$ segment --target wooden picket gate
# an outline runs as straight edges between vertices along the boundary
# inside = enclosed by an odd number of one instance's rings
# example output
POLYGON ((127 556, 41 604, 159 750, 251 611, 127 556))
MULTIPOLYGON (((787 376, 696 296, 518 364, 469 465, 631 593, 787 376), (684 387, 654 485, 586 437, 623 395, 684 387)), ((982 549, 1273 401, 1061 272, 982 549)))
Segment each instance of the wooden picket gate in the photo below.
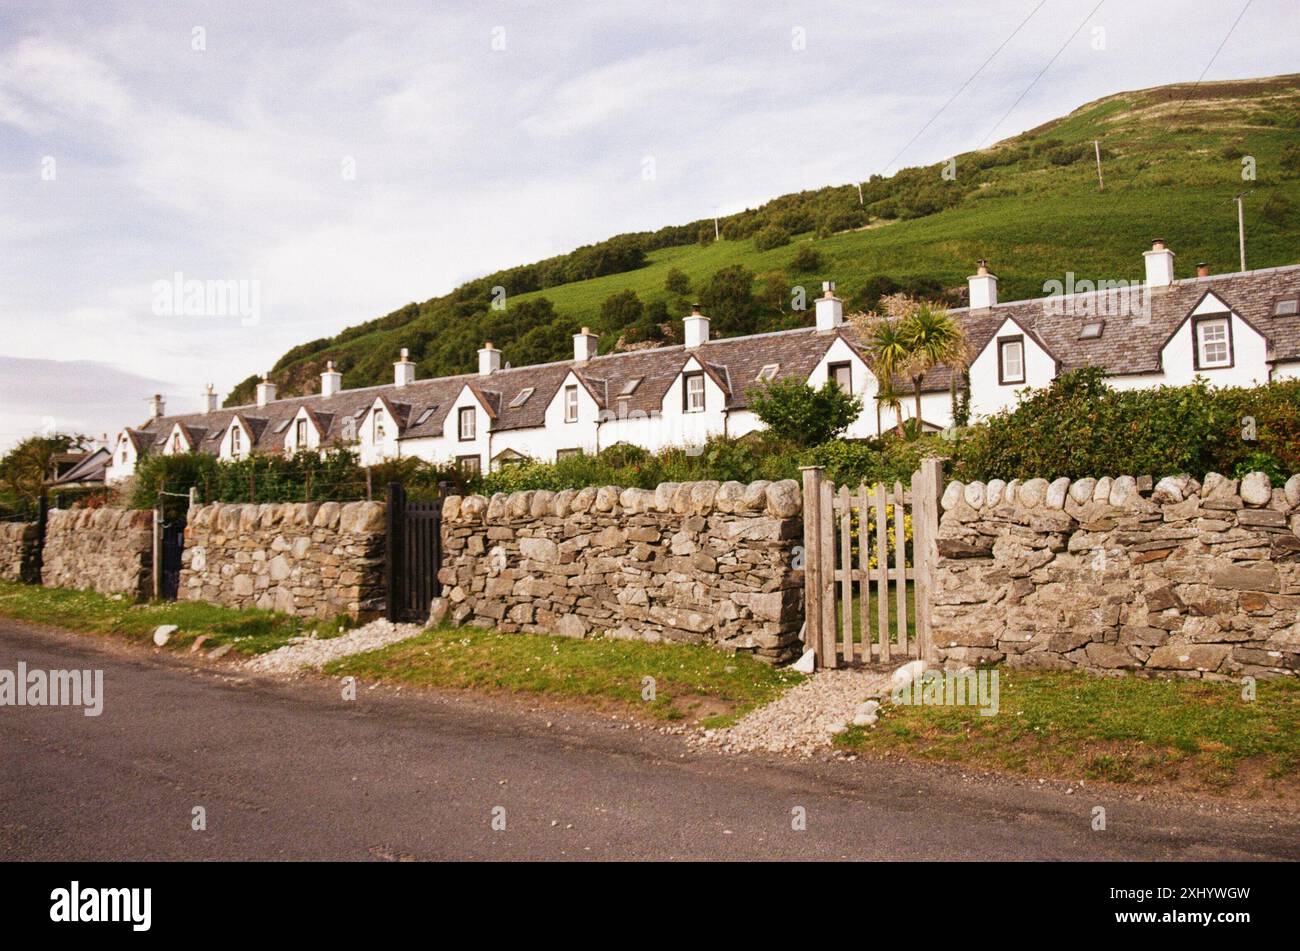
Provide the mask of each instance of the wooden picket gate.
POLYGON ((935 559, 942 467, 939 459, 925 459, 907 488, 900 483, 837 487, 823 478, 822 467, 803 468, 805 604, 804 645, 813 649, 818 667, 897 662, 910 658, 932 659, 930 600, 935 559), (912 536, 909 546, 906 535, 909 522, 912 536), (909 617, 915 632, 909 637, 909 617))

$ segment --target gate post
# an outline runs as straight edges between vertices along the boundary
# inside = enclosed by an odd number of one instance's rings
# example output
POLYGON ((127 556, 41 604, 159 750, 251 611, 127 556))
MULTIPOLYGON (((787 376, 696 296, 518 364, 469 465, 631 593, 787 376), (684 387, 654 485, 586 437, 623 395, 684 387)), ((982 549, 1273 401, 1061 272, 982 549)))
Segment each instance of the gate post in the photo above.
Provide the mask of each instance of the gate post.
POLYGON ((401 606, 404 596, 402 585, 404 567, 402 563, 405 496, 404 488, 400 483, 390 482, 387 487, 385 573, 386 605, 386 617, 391 623, 400 620, 401 606))
POLYGON ((937 542, 939 510, 943 479, 943 460, 935 457, 927 457, 921 461, 921 466, 915 478, 914 505, 914 557, 918 567, 916 600, 918 611, 917 624, 918 656, 927 663, 934 663, 936 658, 932 633, 932 600, 937 562, 937 542))
POLYGON ((803 476, 803 519, 804 535, 803 539, 804 577, 804 650, 812 648, 817 668, 823 666, 822 621, 821 597, 822 591, 822 567, 820 559, 821 489, 823 468, 819 466, 800 466, 803 476))

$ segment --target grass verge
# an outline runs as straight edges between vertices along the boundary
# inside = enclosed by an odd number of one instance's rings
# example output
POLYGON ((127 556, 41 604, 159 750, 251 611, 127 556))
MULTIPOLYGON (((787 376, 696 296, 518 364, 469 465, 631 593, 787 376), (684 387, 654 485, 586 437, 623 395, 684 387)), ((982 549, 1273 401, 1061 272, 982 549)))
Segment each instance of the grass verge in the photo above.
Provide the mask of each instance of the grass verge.
POLYGON ((601 638, 580 640, 545 635, 501 634, 475 628, 444 628, 371 652, 352 656, 325 665, 325 674, 424 687, 458 688, 540 694, 590 703, 666 720, 688 720, 710 727, 725 726, 748 710, 772 700, 803 678, 795 671, 775 668, 745 655, 729 655, 707 646, 648 643, 601 638))
POLYGON ((1266 791, 1294 797, 1300 790, 1300 684, 1290 680, 1259 681, 1255 700, 1243 700, 1243 685, 1189 680, 1155 680, 1132 677, 1102 678, 1083 673, 1000 671, 998 714, 982 717, 977 707, 885 705, 875 728, 852 728, 835 739, 839 746, 870 753, 898 753, 912 757, 1041 776, 1184 788, 1248 795, 1266 791))
POLYGON ((288 644, 292 637, 305 636, 315 630, 320 637, 338 636, 340 627, 346 629, 356 625, 350 618, 323 621, 258 610, 241 610, 199 602, 156 602, 141 604, 101 594, 0 581, 0 616, 57 626, 80 632, 115 636, 142 643, 149 642, 158 625, 175 624, 179 629, 166 646, 170 648, 187 648, 200 636, 207 636, 204 647, 209 650, 228 643, 232 652, 247 655, 260 654, 288 644))

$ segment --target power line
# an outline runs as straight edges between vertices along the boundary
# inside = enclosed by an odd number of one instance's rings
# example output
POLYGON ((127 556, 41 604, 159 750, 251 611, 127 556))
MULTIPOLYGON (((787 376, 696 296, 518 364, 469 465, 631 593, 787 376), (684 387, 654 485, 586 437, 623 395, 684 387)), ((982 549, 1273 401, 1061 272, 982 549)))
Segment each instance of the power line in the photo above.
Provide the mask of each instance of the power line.
POLYGON ((1020 95, 1007 111, 990 130, 986 136, 977 147, 982 148, 988 140, 1002 123, 1020 103, 1023 99, 1056 60, 1083 27, 1095 14, 1105 0, 1099 0, 1095 7, 1083 18, 1075 29, 1020 95))
POLYGON ((1253 0, 1246 0, 1245 4, 1207 64, 1191 87, 1176 111, 1173 118, 1177 118, 1190 99, 1191 94, 1200 84, 1230 37, 1243 17, 1253 0))
POLYGON ((1038 4, 972 74, 963 83, 943 105, 917 132, 881 170, 881 175, 897 161, 900 156, 923 134, 987 66, 1045 4, 1048 0, 1041 0, 1038 4))

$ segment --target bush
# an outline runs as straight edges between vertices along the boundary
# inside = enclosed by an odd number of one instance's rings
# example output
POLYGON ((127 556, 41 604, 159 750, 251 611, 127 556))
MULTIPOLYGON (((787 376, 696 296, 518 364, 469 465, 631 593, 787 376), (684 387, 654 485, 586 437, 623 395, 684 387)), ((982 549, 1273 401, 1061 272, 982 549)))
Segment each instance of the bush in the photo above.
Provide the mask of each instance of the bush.
POLYGON ((801 446, 811 446, 830 441, 845 431, 861 412, 862 402, 860 397, 847 394, 829 380, 818 390, 797 379, 784 379, 750 390, 747 394, 752 409, 777 439, 801 446))
POLYGON ((799 246, 790 261, 790 270, 796 273, 814 273, 820 269, 822 264, 821 254, 810 244, 804 243, 799 246))
POLYGON ((800 465, 816 465, 824 467, 824 476, 838 485, 857 486, 862 483, 884 482, 891 485, 896 481, 909 486, 912 475, 918 470, 922 459, 932 456, 949 456, 953 450, 953 444, 935 435, 927 435, 911 441, 891 435, 874 439, 859 441, 832 440, 807 450, 800 459, 800 465))
POLYGON ((1119 392, 1106 386, 1101 369, 1087 368, 1062 375, 1047 388, 1031 392, 1014 410, 1006 410, 968 431, 957 452, 954 477, 965 480, 1096 477, 1121 474, 1161 476, 1187 472, 1199 477, 1210 471, 1234 473, 1251 458, 1271 457, 1280 471, 1300 472, 1300 380, 1252 388, 1213 389, 1201 379, 1191 385, 1119 392))
POLYGON ((788 230, 778 225, 773 224, 763 228, 755 234, 754 239, 755 248, 760 251, 769 250, 789 244, 792 237, 788 230))
POLYGON ((669 270, 665 277, 664 287, 668 293, 681 296, 688 295, 691 289, 691 284, 689 278, 683 271, 674 267, 669 270))

